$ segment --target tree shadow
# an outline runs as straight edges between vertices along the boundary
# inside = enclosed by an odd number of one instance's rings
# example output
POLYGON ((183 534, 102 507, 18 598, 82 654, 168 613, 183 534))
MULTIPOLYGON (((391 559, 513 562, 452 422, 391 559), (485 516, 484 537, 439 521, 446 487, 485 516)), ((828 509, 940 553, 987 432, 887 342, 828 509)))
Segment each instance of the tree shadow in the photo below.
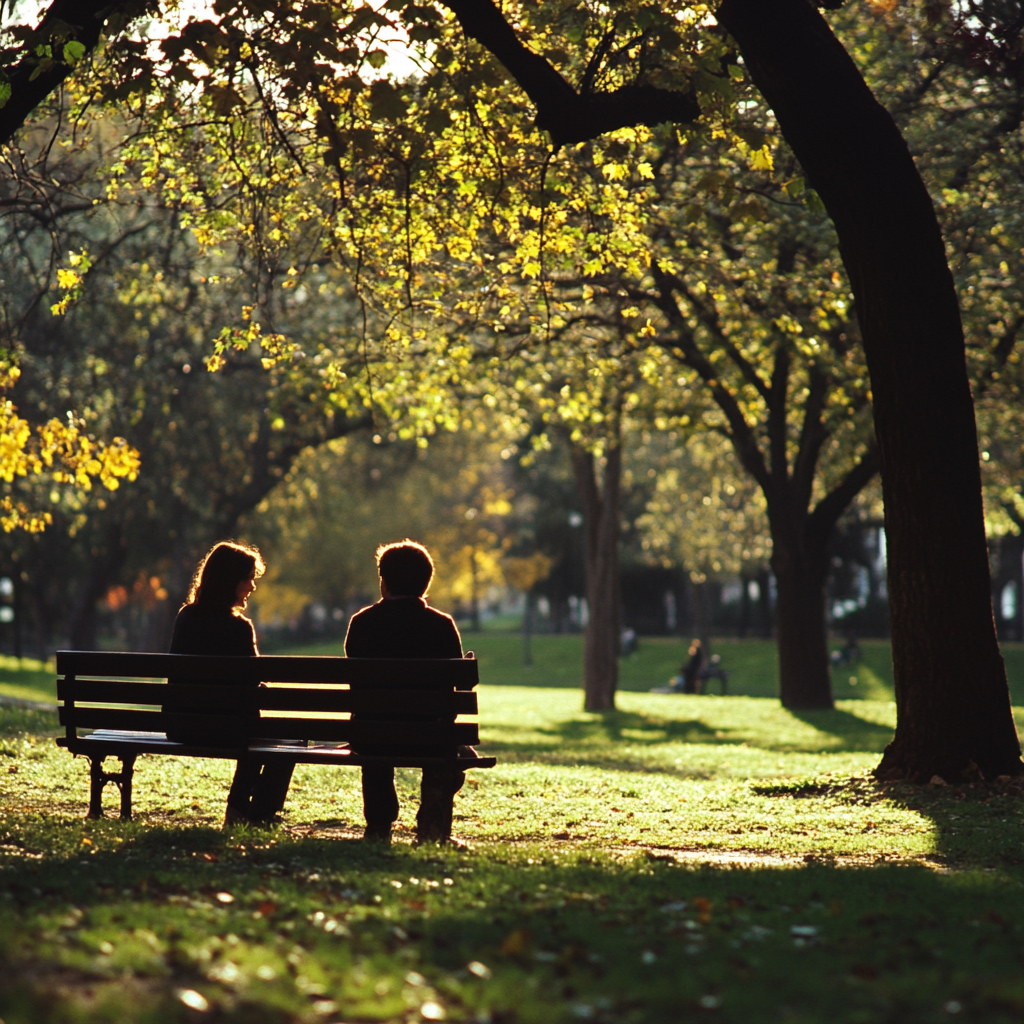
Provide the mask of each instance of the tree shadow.
MULTIPOLYGON (((102 1019, 83 1011, 106 992, 148 978, 141 1005, 125 1005, 116 1020, 182 1020, 181 992, 209 1000, 210 1018, 233 1024, 310 1020, 310 999, 337 999, 345 1019, 382 1019, 384 1013, 361 1014, 360 984, 368 1001, 407 990, 417 995, 434 983, 447 1000, 497 1020, 594 1018, 672 1020, 692 1006, 694 1018, 724 1002, 732 1019, 870 1020, 893 1019, 932 1019, 954 998, 972 1020, 1018 1020, 1024 1001, 1013 922, 1024 915, 1021 873, 969 873, 954 880, 922 866, 805 867, 682 867, 666 856, 647 854, 628 860, 581 849, 575 854, 509 847, 468 857, 441 850, 379 847, 356 841, 294 839, 256 830, 228 834, 205 828, 147 828, 110 821, 90 826, 124 839, 119 849, 56 855, 3 867, 12 958, 0 971, 0 1009, 9 1020, 102 1019)), ((387 1017, 404 1019, 404 1005, 387 1017)))
POLYGON ((540 753, 552 750, 552 741, 577 747, 625 743, 651 745, 673 742, 705 743, 712 742, 729 743, 743 740, 728 738, 722 730, 717 730, 697 719, 672 719, 634 712, 617 710, 595 714, 586 719, 576 718, 536 726, 522 725, 507 726, 486 724, 488 737, 487 746, 489 752, 515 751, 525 754, 533 751, 540 753), (513 734, 522 733, 525 729, 546 738, 549 742, 511 739, 511 735, 501 738, 502 733, 513 734))
POLYGON ((891 727, 867 721, 847 711, 838 709, 822 710, 790 710, 791 715, 820 732, 829 734, 842 741, 841 747, 828 749, 848 752, 865 751, 882 752, 894 735, 891 727))

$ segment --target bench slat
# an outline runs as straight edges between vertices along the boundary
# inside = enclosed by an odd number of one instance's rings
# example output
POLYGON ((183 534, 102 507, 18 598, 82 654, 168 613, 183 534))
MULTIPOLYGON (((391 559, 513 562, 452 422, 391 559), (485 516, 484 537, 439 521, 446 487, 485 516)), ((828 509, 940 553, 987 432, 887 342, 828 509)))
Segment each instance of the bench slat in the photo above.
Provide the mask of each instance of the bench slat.
POLYGON ((479 742, 478 726, 474 723, 379 721, 266 717, 257 719, 225 715, 212 716, 136 710, 60 707, 60 724, 72 724, 77 728, 132 730, 163 733, 170 732, 210 736, 212 742, 224 736, 226 744, 231 745, 231 736, 270 736, 283 739, 327 740, 396 745, 475 744, 479 742))
POLYGON ((235 685, 169 685, 165 683, 100 681, 76 678, 72 681, 57 680, 58 700, 93 703, 161 705, 166 709, 183 708, 197 711, 203 708, 220 708, 245 701, 245 707, 266 710, 313 712, 393 713, 397 708, 412 715, 431 715, 439 718, 478 713, 477 695, 473 691, 337 689, 326 687, 257 687, 251 683, 235 685))
MULTIPOLYGON (((496 757, 442 758, 411 756, 381 756, 357 754, 346 748, 339 749, 324 747, 302 748, 266 747, 252 745, 247 748, 250 754, 264 760, 289 760, 296 758, 303 763, 340 766, 387 765, 398 767, 421 768, 427 766, 449 766, 464 770, 472 768, 490 768, 496 764, 496 757)), ((180 744, 158 737, 145 738, 129 733, 122 738, 113 733, 96 736, 87 736, 69 740, 62 738, 56 740, 57 744, 73 752, 94 756, 101 753, 115 756, 124 749, 142 753, 227 759, 235 759, 239 751, 230 749, 180 744)))
POLYGON ((165 679, 171 676, 180 680, 228 677, 244 680, 275 682, 348 684, 386 689, 422 689, 443 688, 472 689, 479 681, 478 663, 473 659, 359 659, 325 656, 289 656, 229 657, 146 653, 57 651, 57 675, 106 676, 165 679))

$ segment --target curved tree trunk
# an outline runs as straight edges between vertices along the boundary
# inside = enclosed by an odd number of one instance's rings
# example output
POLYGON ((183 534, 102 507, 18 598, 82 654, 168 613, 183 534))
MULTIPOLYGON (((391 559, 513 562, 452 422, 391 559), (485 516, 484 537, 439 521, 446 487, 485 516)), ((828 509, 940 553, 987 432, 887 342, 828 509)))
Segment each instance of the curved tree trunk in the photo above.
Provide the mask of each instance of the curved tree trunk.
POLYGON ((805 0, 724 0, 717 17, 737 41, 753 79, 775 113, 783 133, 834 222, 855 298, 871 380, 885 504, 898 727, 878 771, 886 777, 925 780, 936 774, 951 780, 975 764, 987 775, 1022 771, 1020 752, 993 621, 975 425, 957 298, 934 208, 902 136, 820 14, 805 0))
POLYGON ((586 539, 586 586, 589 617, 584 639, 584 673, 585 711, 601 711, 614 709, 618 675, 618 660, 620 644, 619 521, 619 497, 621 470, 621 449, 618 445, 607 450, 602 485, 598 485, 595 460, 592 454, 574 446, 572 450, 573 467, 583 510, 586 539))

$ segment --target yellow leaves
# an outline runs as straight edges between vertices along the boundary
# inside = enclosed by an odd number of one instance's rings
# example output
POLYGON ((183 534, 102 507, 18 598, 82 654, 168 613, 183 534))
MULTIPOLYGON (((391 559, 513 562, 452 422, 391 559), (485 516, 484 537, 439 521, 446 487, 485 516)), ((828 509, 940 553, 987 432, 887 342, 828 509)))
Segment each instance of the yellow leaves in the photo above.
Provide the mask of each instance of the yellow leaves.
MULTIPOLYGON (((34 430, 27 421, 18 416, 14 404, 5 399, 0 402, 0 479, 11 486, 18 478, 43 475, 47 471, 55 484, 68 484, 81 491, 88 491, 97 477, 107 490, 117 490, 121 479, 135 480, 140 466, 139 453, 122 438, 116 438, 107 446, 85 435, 70 415, 67 422, 53 419, 34 430)), ((6 533, 18 528, 38 533, 53 521, 50 513, 33 510, 24 502, 16 501, 9 493, 0 497, 0 525, 6 533)), ((5 367, 0 372, 0 378, 7 387, 18 377, 17 367, 5 367)))
MULTIPOLYGON (((79 490, 91 490, 93 476, 97 477, 106 489, 112 491, 118 488, 120 479, 136 480, 140 464, 139 453, 122 438, 116 438, 108 445, 98 443, 83 434, 70 418, 68 424, 54 418, 38 429, 38 457, 47 468, 52 468, 55 482, 72 484, 79 490)), ((42 465, 32 471, 42 473, 42 465)))
POLYGON ((83 248, 80 253, 70 252, 69 257, 70 268, 58 268, 57 272, 58 286, 67 293, 60 301, 51 305, 51 313, 55 316, 64 315, 70 307, 81 296, 84 284, 84 278, 92 266, 87 249, 83 248))
POLYGON ((515 589, 526 592, 532 589, 535 585, 548 577, 553 564, 553 559, 539 551, 527 557, 508 556, 504 560, 502 565, 506 582, 515 589))
POLYGON ((642 327, 638 333, 640 337, 652 337, 657 334, 657 330, 649 318, 648 318, 644 327, 642 327))

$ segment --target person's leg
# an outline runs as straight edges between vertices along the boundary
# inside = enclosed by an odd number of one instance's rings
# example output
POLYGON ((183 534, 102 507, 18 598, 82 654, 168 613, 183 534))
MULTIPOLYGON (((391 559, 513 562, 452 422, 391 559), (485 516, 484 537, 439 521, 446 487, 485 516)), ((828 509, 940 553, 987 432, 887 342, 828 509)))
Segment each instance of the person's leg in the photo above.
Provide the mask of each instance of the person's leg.
POLYGON ((283 809, 295 766, 295 762, 277 760, 263 765, 262 770, 254 785, 250 809, 250 815, 253 821, 268 822, 283 809))
POLYGON ((259 762, 249 758, 240 758, 237 763, 232 783, 228 794, 226 816, 226 824, 250 820, 253 790, 259 777, 261 766, 259 762))
POLYGON ((417 813, 417 837, 421 841, 447 842, 451 837, 454 795, 463 787, 465 780, 465 772, 443 768, 424 768, 422 774, 420 807, 417 813))
POLYGON ((394 769, 389 766, 370 765, 361 767, 364 814, 366 826, 365 838, 390 839, 392 825, 399 815, 399 804, 394 782, 394 769))

